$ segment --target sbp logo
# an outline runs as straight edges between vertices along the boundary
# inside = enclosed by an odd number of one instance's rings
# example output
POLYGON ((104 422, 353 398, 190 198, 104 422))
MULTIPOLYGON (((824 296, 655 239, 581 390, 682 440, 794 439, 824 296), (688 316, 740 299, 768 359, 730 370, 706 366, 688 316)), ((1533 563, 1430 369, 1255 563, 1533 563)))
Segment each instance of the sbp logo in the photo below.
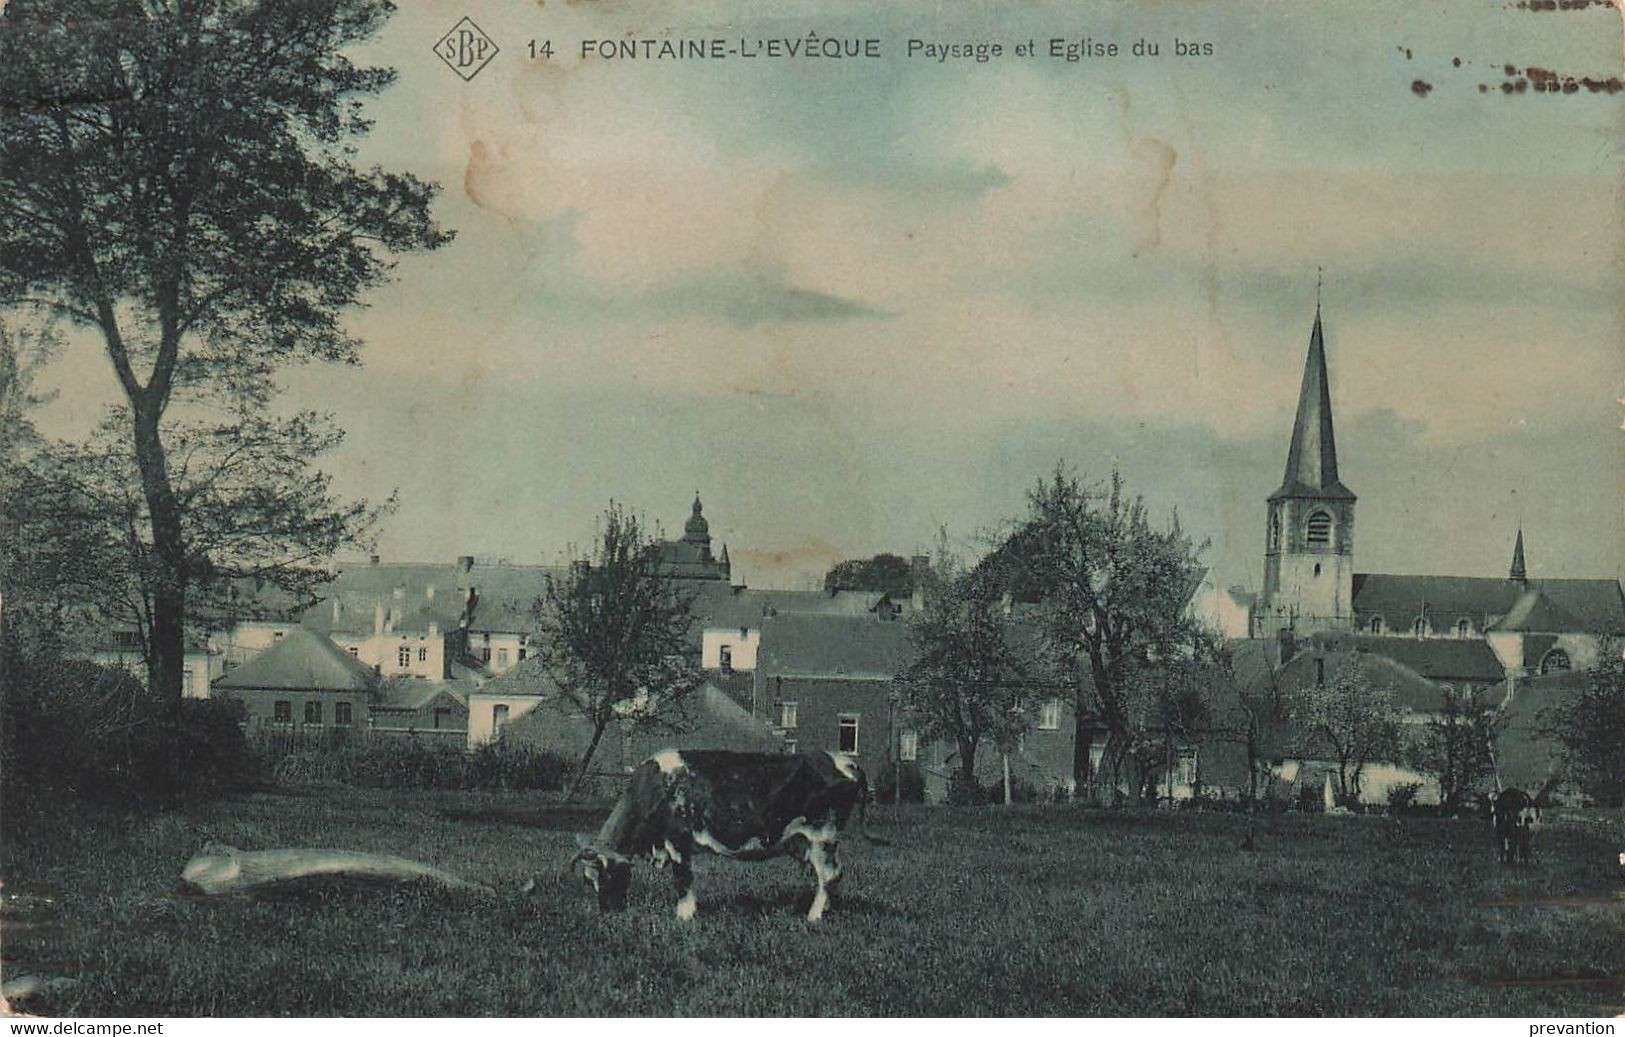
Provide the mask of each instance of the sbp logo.
POLYGON ((465 80, 471 80, 498 52, 498 47, 470 18, 465 17, 435 45, 434 51, 455 72, 465 80))

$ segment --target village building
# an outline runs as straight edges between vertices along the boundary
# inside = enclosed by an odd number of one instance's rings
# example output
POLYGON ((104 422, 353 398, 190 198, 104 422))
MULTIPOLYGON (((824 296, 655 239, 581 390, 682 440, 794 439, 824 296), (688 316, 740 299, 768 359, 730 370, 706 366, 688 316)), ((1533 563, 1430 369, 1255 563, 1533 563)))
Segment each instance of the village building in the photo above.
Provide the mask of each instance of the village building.
MULTIPOLYGON (((1270 656, 1274 679, 1296 687, 1324 680, 1326 659, 1350 653, 1368 658, 1388 689, 1397 690, 1408 724, 1418 727, 1437 714, 1444 690, 1487 697, 1504 711, 1504 736, 1521 745, 1544 739, 1538 732, 1521 730, 1535 721, 1520 701, 1533 678, 1592 667, 1609 657, 1625 629, 1625 595, 1616 579, 1533 579, 1528 575, 1523 530, 1517 532, 1506 577, 1365 573, 1355 571, 1356 495, 1340 481, 1323 323, 1317 306, 1282 484, 1267 499, 1263 585, 1253 609, 1250 633, 1270 656)), ((1430 779, 1384 761, 1366 783, 1364 799, 1377 803, 1397 783, 1422 782, 1424 803, 1437 792, 1430 779)))

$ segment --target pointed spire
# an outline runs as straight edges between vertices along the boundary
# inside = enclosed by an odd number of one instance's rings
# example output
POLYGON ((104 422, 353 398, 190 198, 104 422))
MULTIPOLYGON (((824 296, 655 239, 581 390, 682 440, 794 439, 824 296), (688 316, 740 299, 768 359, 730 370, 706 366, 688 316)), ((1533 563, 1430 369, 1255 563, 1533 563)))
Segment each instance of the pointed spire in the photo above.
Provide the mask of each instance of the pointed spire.
POLYGON ((1521 585, 1527 586, 1527 574, 1525 560, 1525 551, 1521 525, 1518 530, 1509 575, 1509 579, 1521 585))
POLYGON ((1286 497, 1312 497, 1351 500, 1356 498, 1339 480, 1328 373, 1321 316, 1318 301, 1282 487, 1270 499, 1286 497))

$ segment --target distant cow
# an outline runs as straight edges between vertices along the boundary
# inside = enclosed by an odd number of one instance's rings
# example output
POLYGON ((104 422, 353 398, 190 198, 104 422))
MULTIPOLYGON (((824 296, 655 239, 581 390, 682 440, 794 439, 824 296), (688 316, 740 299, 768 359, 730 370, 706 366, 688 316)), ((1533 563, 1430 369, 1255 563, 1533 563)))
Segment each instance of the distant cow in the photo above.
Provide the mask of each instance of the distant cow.
POLYGON ((722 751, 666 750, 646 760, 634 771, 629 785, 594 839, 577 836, 582 849, 576 858, 603 911, 625 908, 633 860, 643 857, 658 867, 671 864, 679 897, 676 912, 680 920, 692 919, 697 906, 692 886, 692 858, 697 848, 738 860, 759 860, 788 854, 810 865, 818 885, 806 919, 818 922, 841 875, 836 839, 856 806, 861 811, 869 796, 864 774, 850 757, 829 753, 765 754, 722 751))
POLYGON ((1532 831, 1539 818, 1539 811, 1534 801, 1523 790, 1508 788, 1497 795, 1492 804, 1492 820, 1499 857, 1503 864, 1511 864, 1517 861, 1529 862, 1532 854, 1532 831))

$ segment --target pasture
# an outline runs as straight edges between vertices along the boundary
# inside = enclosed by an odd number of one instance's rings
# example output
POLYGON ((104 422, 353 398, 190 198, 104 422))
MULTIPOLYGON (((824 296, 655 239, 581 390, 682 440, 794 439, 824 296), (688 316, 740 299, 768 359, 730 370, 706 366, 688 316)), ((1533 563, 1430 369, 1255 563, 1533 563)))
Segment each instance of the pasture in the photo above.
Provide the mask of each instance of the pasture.
POLYGON ((1283 815, 1261 818, 1257 851, 1239 850, 1246 819, 1235 815, 1043 808, 871 809, 868 827, 892 846, 845 839, 842 892, 819 927, 802 920, 812 886, 793 861, 746 864, 699 858, 697 920, 677 922, 669 875, 639 866, 627 913, 600 917, 578 879, 564 871, 576 832, 594 829, 608 805, 562 806, 549 794, 413 793, 336 789, 295 795, 264 792, 167 813, 124 817, 85 813, 6 841, 0 861, 4 973, 78 977, 77 985, 39 996, 30 1008, 46 1015, 298 1016, 765 1015, 1589 1015, 1620 1011, 1625 999, 1625 902, 1616 865, 1618 824, 1554 823, 1540 833, 1534 865, 1506 869, 1493 860, 1487 826, 1471 822, 1283 815), (369 890, 320 885, 268 898, 197 899, 176 891, 181 865, 211 837, 248 849, 321 845, 408 856, 499 887, 496 898, 420 887, 369 890), (517 891, 534 874, 536 894, 517 891))

